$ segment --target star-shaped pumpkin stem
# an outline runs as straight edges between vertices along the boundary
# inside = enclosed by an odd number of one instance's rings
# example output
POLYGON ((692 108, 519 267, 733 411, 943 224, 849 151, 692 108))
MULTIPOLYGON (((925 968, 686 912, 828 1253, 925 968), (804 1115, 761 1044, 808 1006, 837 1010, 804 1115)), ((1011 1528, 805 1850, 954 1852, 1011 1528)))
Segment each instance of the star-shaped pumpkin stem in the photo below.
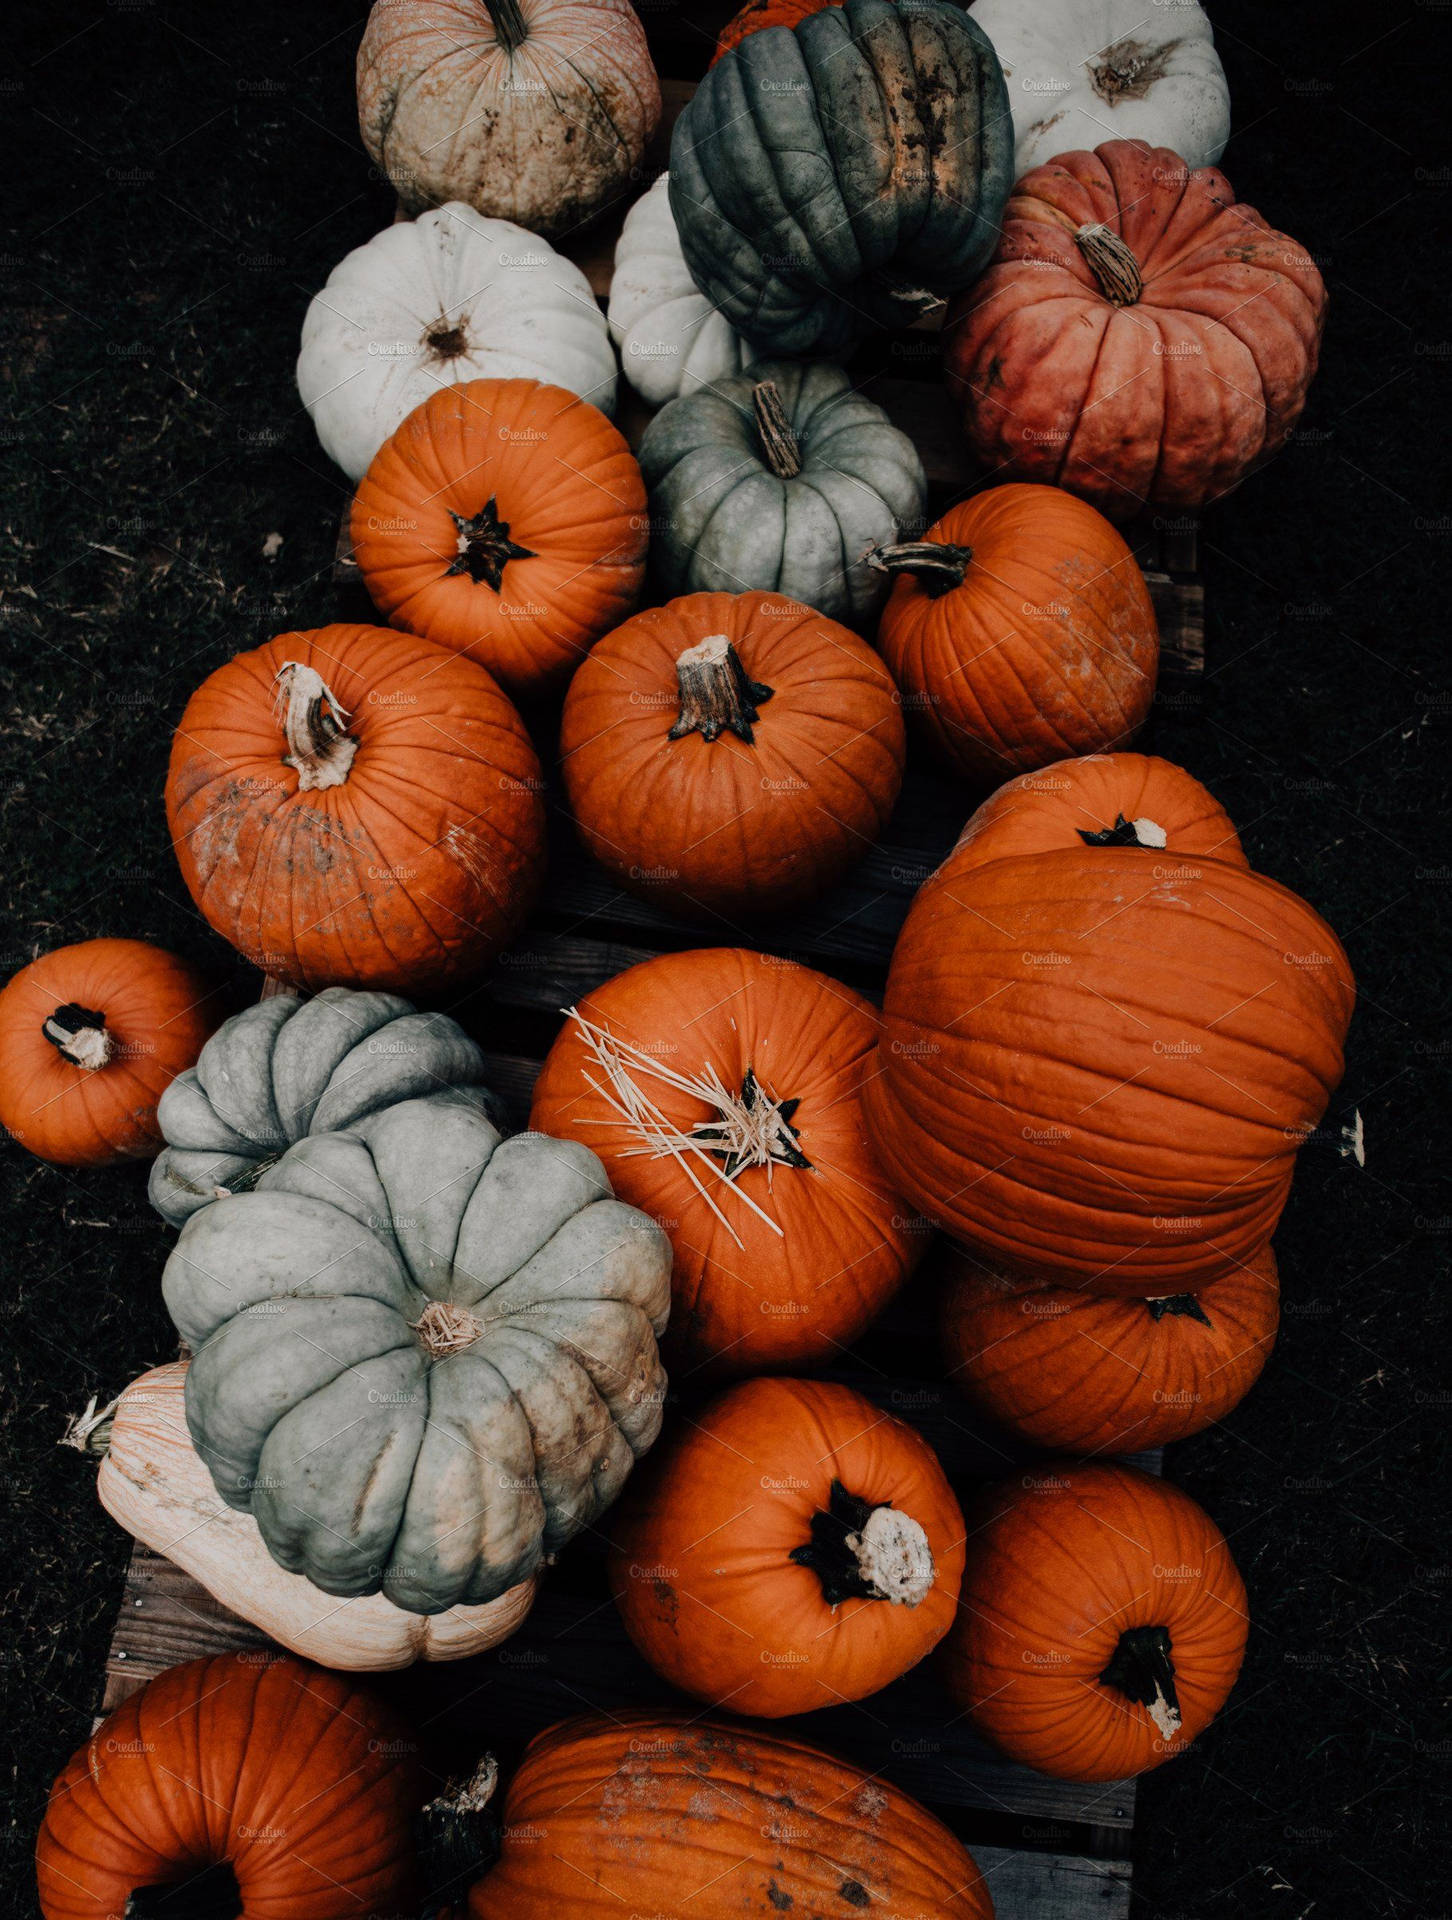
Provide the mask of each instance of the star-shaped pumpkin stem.
POLYGON ((475 583, 487 583, 496 592, 501 591, 504 567, 510 559, 536 557, 533 551, 511 540, 509 524, 499 517, 496 496, 491 496, 477 515, 468 517, 449 511, 458 531, 457 553, 447 570, 450 576, 467 572, 475 583))

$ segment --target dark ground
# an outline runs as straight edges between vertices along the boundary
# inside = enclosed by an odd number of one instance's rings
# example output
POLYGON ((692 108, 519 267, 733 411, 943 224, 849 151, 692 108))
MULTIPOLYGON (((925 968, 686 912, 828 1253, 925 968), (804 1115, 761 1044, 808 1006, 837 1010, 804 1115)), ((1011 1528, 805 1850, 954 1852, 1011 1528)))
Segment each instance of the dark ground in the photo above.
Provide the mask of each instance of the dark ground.
MULTIPOLYGON (((1368 1141, 1364 1171, 1325 1142, 1308 1149, 1280 1236, 1286 1324, 1264 1382, 1231 1420, 1172 1454, 1169 1470, 1223 1525, 1246 1575, 1256 1622, 1234 1702, 1198 1750, 1146 1783, 1136 1841, 1136 1910, 1147 1919, 1445 1914, 1447 1595, 1452 1552, 1433 1515, 1446 1481, 1446 1258, 1452 1222, 1447 1166, 1449 719, 1445 565, 1452 537, 1441 422, 1452 357, 1442 252, 1452 224, 1452 172, 1423 139, 1445 120, 1446 0, 1359 9, 1212 0, 1238 127, 1224 164, 1237 189, 1318 256, 1333 294, 1323 370, 1292 448, 1210 518, 1204 543, 1211 655, 1203 696, 1160 709, 1152 744, 1205 779, 1240 823, 1255 864, 1306 893, 1339 929, 1362 983, 1338 1121, 1359 1105, 1368 1141)), ((158 940, 232 977, 239 1002, 255 988, 190 910, 168 848, 160 795, 171 728, 189 691, 217 662, 276 631, 333 617, 327 569, 344 492, 294 398, 292 368, 304 305, 336 260, 390 215, 353 131, 350 68, 362 11, 284 0, 233 9, 114 3, 13 9, 0 100, 15 130, 0 269, 10 413, 3 429, 3 973, 43 948, 111 931, 158 940)), ((7 1825, 0 1912, 30 1914, 29 1853, 47 1782, 90 1725, 128 1544, 95 1503, 89 1466, 54 1446, 69 1414, 173 1350, 156 1283, 165 1241, 144 1203, 144 1170, 73 1176, 0 1146, 5 1215, 3 1487, 11 1515, 2 1572, 7 1825)), ((691 22, 656 9, 653 29, 693 42, 691 22)))

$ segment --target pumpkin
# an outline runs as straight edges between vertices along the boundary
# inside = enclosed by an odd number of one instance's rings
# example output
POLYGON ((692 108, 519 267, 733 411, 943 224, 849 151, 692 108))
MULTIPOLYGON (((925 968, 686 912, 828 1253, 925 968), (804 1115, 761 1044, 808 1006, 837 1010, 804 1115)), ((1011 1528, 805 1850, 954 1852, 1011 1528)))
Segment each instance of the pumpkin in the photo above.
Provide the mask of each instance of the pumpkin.
POLYGON ((439 1012, 419 1012, 400 996, 333 987, 305 1000, 291 993, 273 994, 227 1020, 200 1051, 195 1067, 177 1076, 158 1106, 158 1120, 167 1144, 153 1165, 149 1191, 152 1204, 175 1227, 213 1199, 249 1189, 286 1148, 308 1135, 343 1130, 387 1105, 454 1086, 472 1087, 493 1124, 503 1129, 503 1108, 481 1087, 485 1056, 454 1020, 439 1012))
POLYGON ((1191 168, 1213 166, 1221 157, 1230 133, 1230 95, 1208 16, 1196 0, 1175 0, 1172 6, 1147 14, 1137 0, 1045 0, 1028 10, 1017 0, 973 0, 973 17, 992 41, 1007 82, 1015 133, 1015 170, 1020 175, 1071 150, 1094 146, 1108 134, 1175 150, 1191 168))
POLYGON ((361 1913, 402 1912, 416 1895, 411 1820, 428 1791, 415 1743, 395 1717, 355 1682, 287 1656, 259 1650, 225 1654, 172 1667, 127 1699, 72 1757, 52 1787, 37 1846, 37 1879, 44 1920, 106 1920, 176 1910, 162 1902, 184 1885, 192 1902, 209 1894, 208 1910, 343 1920, 361 1913))
POLYGON ((189 700, 174 738, 166 786, 167 816, 183 879, 207 922, 256 966, 294 985, 439 991, 473 981, 518 928, 537 890, 544 854, 544 812, 538 759, 516 711, 483 669, 423 640, 372 627, 345 625, 282 635, 216 669, 189 700))
POLYGON ((1005 782, 969 818, 952 853, 955 873, 995 859, 1057 850, 1123 845, 1163 851, 1173 862, 1208 857, 1248 870, 1249 865, 1232 821, 1204 786, 1183 769, 1162 758, 1122 752, 1069 759, 1005 782))
POLYGON ((521 379, 490 379, 440 391, 413 412, 375 457, 353 501, 350 525, 355 556, 372 601, 392 622, 478 661, 517 697, 532 697, 561 685, 594 641, 633 609, 642 583, 648 532, 645 492, 637 465, 623 438, 600 411, 561 388, 521 379))
POLYGON ((895 582, 878 627, 877 643, 929 743, 949 766, 984 784, 1073 755, 1119 746, 1148 718, 1158 670, 1158 630, 1149 593, 1130 549, 1115 529, 1088 504, 1056 488, 1008 484, 954 505, 919 541, 878 548, 868 559, 895 582))
POLYGON ((273 1559, 332 1595, 382 1594, 406 1612, 429 1613, 490 1601, 531 1578, 547 1556, 600 1515, 659 1431, 664 1383, 655 1346, 669 1307, 670 1242, 654 1223, 614 1198, 598 1158, 582 1145, 526 1133, 503 1141, 474 1089, 458 1088, 370 1112, 343 1131, 308 1134, 260 1176, 253 1191, 214 1200, 187 1220, 163 1272, 163 1297, 193 1357, 185 1389, 188 1430, 226 1505, 251 1514, 273 1559))
POLYGON ((603 319, 582 271, 541 239, 507 220, 488 218, 457 202, 391 226, 345 256, 308 306, 297 368, 297 386, 325 451, 356 483, 379 449, 411 411, 443 387, 482 378, 528 377, 549 380, 613 414, 617 368, 603 319))
POLYGON ((749 0, 725 24, 718 35, 711 65, 738 46, 751 34, 765 28, 778 26, 793 28, 803 19, 829 5, 841 4, 841 0, 749 0))
POLYGON ((862 1107, 885 1174, 909 1200, 991 1263, 1061 1284, 1135 1296, 1195 1291, 1246 1263, 1271 1234, 1287 1197, 1297 1147, 1319 1120, 1342 1073, 1342 1045, 1355 997, 1349 964, 1332 930, 1291 890, 1233 863, 1125 841, 1112 830, 1078 846, 988 859, 980 841, 952 854, 918 893, 896 945, 889 973, 877 1071, 865 1084, 862 1107))
POLYGON ((788 1379, 754 1379, 732 1386, 691 1421, 662 1452, 614 1528, 609 1581, 625 1627, 639 1651, 671 1686, 736 1712, 772 1718, 842 1704, 874 1693, 921 1660, 947 1632, 955 1614, 964 1555, 962 1514, 933 1451, 919 1435, 843 1385, 788 1379))
POLYGON ((978 1409, 1040 1447, 1080 1454, 1123 1453, 1160 1447, 1208 1428, 1240 1402, 1263 1370, 1275 1341, 1280 1310, 1275 1256, 1267 1245, 1244 1266, 1198 1292, 1148 1298, 1104 1297, 995 1273, 960 1252, 947 1254, 941 1308, 942 1341, 952 1377, 978 1409))
POLYGON ((828 618, 858 625, 873 615, 886 595, 886 578, 866 564, 865 551, 921 526, 926 492, 922 463, 911 441, 834 366, 767 362, 671 401, 651 421, 639 445, 640 466, 650 494, 653 572, 664 597, 695 591, 769 590, 803 602, 828 618))
POLYGON ((1145 508, 1198 508, 1224 495, 1282 446, 1301 413, 1317 363, 1326 297, 1321 275, 1305 250, 1235 199, 1228 180, 1213 168, 1191 169, 1169 149, 1117 139, 1034 168, 1017 183, 1004 215, 998 250, 989 271, 949 315, 944 366, 962 405, 970 447, 982 463, 1004 478, 1057 483, 1121 519, 1145 508))
POLYGON ((534 1599, 533 1576, 486 1603, 425 1616, 401 1610, 380 1593, 339 1601, 273 1561, 252 1517, 223 1503, 188 1434, 184 1399, 189 1363, 184 1360, 151 1370, 129 1386, 99 1420, 82 1421, 78 1444, 101 1457, 97 1486, 102 1506, 127 1532, 189 1573, 230 1611, 285 1648, 332 1669, 379 1670, 403 1668, 416 1661, 458 1660, 496 1645, 520 1627, 534 1599))
POLYGON ((150 1154, 159 1142, 158 1103, 173 1077, 191 1067, 216 1022, 213 990, 182 959, 139 940, 106 938, 79 943, 42 955, 16 973, 0 993, 0 1126, 39 1158, 69 1166, 107 1165, 150 1154))
POLYGON ((609 333, 618 349, 623 376, 648 405, 656 406, 744 368, 755 356, 751 347, 699 292, 686 265, 669 200, 668 175, 662 174, 628 212, 616 245, 607 314, 609 333))
POLYGON ((545 235, 570 232, 620 195, 634 175, 661 114, 660 90, 640 21, 627 0, 408 0, 375 0, 359 49, 356 75, 359 124, 364 146, 408 214, 457 199, 545 235))
POLYGON ((536 1084, 530 1124, 549 1134, 583 1138, 597 1150, 621 1197, 661 1221, 674 1245, 670 1350, 681 1366, 722 1374, 778 1371, 824 1363, 863 1331, 918 1262, 926 1236, 882 1177, 867 1141, 859 1102, 880 1030, 878 1013, 861 995, 818 972, 741 948, 659 955, 626 971, 583 998, 553 1045, 536 1084))
POLYGON ((752 33, 712 66, 674 126, 670 155, 670 197, 687 263, 698 286, 730 323, 766 352, 785 355, 829 354, 847 349, 871 326, 901 327, 941 308, 943 295, 972 284, 986 264, 1013 176, 1011 124, 1003 75, 987 37, 968 15, 944 0, 928 0, 900 10, 888 0, 846 0, 797 23, 752 33))
POLYGON ((746 917, 794 906, 825 890, 878 837, 890 816, 902 779, 905 734, 895 686, 877 656, 850 631, 796 603, 761 593, 701 593, 646 610, 598 643, 571 681, 559 744, 571 807, 589 850, 630 889, 686 913, 746 917))
POLYGON ((1182 1491, 1125 1465, 1054 1463, 1003 1484, 971 1518, 962 1604, 941 1652, 942 1671, 950 1697, 1009 1758, 1052 1776, 1086 1782, 1128 1779, 1182 1752, 1209 1726, 1235 1685, 1249 1628, 1245 1590, 1225 1540, 1207 1514, 1182 1491))
POLYGON ((849 1920, 863 1912, 951 1920, 992 1920, 993 1904, 971 1856, 952 1833, 896 1787, 798 1741, 679 1713, 646 1709, 582 1716, 548 1729, 531 1743, 511 1783, 503 1811, 501 1858, 470 1896, 472 1920, 603 1920, 603 1916, 689 1914, 693 1920, 775 1920, 782 1912, 849 1920))

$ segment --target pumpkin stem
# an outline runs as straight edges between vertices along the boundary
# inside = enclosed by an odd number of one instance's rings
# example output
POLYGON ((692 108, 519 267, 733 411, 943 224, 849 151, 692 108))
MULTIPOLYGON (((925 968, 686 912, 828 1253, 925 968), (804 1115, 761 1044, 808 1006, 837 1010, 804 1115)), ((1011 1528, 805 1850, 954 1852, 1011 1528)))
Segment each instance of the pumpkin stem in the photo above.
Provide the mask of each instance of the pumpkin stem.
POLYGON ((469 1310, 449 1302, 431 1301, 424 1310, 419 1321, 411 1325, 431 1361, 442 1359, 473 1344, 484 1330, 484 1323, 469 1310))
POLYGON ((757 431, 772 472, 779 478, 790 478, 800 473, 802 465, 799 442, 786 414, 777 386, 771 381, 763 381, 753 386, 752 395, 757 431))
POLYGON ((1181 43, 1178 39, 1147 49, 1143 43, 1130 38, 1102 50, 1098 63, 1086 62, 1094 91, 1111 107, 1126 99, 1143 99, 1166 73, 1170 59, 1181 43))
POLYGON ((341 786, 346 780, 358 746, 345 732, 348 715, 314 667, 288 661, 276 674, 281 721, 288 749, 282 763, 295 768, 299 775, 299 792, 341 786))
POLYGON ((497 42, 510 55, 528 38, 528 27, 517 0, 484 0, 485 8, 493 25, 497 42))
POLYGON ((65 1430, 57 1444, 74 1449, 92 1457, 101 1457, 107 1453, 115 1414, 122 1397, 118 1395, 98 1411, 96 1394, 92 1393, 83 1412, 70 1418, 65 1430))
POLYGON ((74 1003, 66 1003, 57 1007, 42 1024, 42 1033, 66 1059, 88 1071, 96 1071, 105 1067, 113 1057, 115 1046, 113 1036, 106 1030, 104 1013, 84 1008, 74 1003))
POLYGON ((874 547, 863 556, 867 564, 875 570, 893 574, 906 571, 914 574, 929 597, 936 598, 962 584, 974 552, 969 546, 926 540, 874 547))
POLYGON ((680 699, 679 716, 666 737, 672 741, 698 730, 706 742, 712 742, 726 729, 750 745, 754 741, 753 724, 759 717, 759 707, 773 696, 773 688, 750 680, 733 646, 725 635, 713 635, 684 650, 677 658, 676 669, 680 699))
POLYGON ((182 1880, 134 1889, 128 1898, 124 1912, 124 1920, 235 1920, 245 1912, 236 1877, 231 1863, 219 1861, 182 1880))
POLYGON ((442 316, 425 331, 423 342, 436 357, 442 360, 449 360, 459 357, 467 351, 469 343, 468 336, 463 325, 450 321, 446 316, 442 316))
POLYGON ((446 1783, 444 1793, 423 1806, 413 1820, 415 1846, 425 1897, 421 1920, 430 1920, 466 1908, 470 1888, 497 1862, 500 1850, 500 1820, 490 1804, 497 1788, 499 1766, 492 1755, 485 1755, 472 1775, 446 1783))
POLYGON ((1209 1327, 1213 1324, 1198 1299, 1193 1294, 1184 1293, 1175 1295, 1146 1298, 1144 1303, 1157 1323, 1166 1315, 1190 1317, 1209 1327))
POLYGON ((1099 1677, 1101 1684, 1110 1685, 1134 1702, 1146 1707, 1152 1720, 1167 1741, 1180 1730, 1182 1718, 1175 1688, 1175 1675, 1169 1631, 1163 1626, 1145 1626, 1125 1630, 1120 1637, 1114 1654, 1099 1677))
POLYGON ((1159 824, 1147 818, 1138 818, 1131 822, 1121 813, 1117 814, 1114 826, 1100 830, 1078 829, 1081 840, 1088 846, 1138 846, 1150 849, 1163 849, 1167 844, 1167 833, 1159 824))
POLYGON ((510 559, 536 557, 535 552, 510 539, 510 525, 499 517, 496 497, 492 495, 473 518, 449 511, 458 532, 456 555, 446 571, 450 576, 466 572, 475 583, 486 583, 496 592, 501 592, 504 568, 510 559))
POLYGON ((1073 236, 1079 251, 1094 275, 1105 298, 1116 306, 1128 306, 1140 298, 1143 287, 1142 275, 1133 251, 1123 239, 1103 224, 1088 223, 1080 227, 1073 236))
POLYGON ((926 1534, 917 1521, 886 1504, 873 1506, 832 1479, 828 1509, 813 1513, 810 1542, 791 1550, 791 1561, 809 1568, 819 1577, 827 1603, 834 1608, 848 1598, 882 1599, 914 1608, 934 1587, 935 1567, 926 1534))
POLYGON ((698 1124, 689 1135, 690 1141, 724 1160, 724 1175, 729 1180, 746 1167, 782 1164, 810 1171, 811 1163, 800 1150, 799 1135, 791 1123, 800 1102, 797 1098, 776 1101, 761 1088, 751 1067, 746 1068, 739 1102, 726 1096, 718 1102, 722 1118, 698 1124))

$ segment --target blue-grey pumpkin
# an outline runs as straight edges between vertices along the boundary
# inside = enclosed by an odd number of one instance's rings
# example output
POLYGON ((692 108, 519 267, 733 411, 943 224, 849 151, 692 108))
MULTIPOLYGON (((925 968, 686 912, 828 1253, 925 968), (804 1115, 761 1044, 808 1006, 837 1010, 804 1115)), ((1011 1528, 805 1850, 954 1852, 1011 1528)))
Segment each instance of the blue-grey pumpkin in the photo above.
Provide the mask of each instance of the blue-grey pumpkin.
POLYGON ((834 353, 876 326, 906 326, 976 279, 988 262, 1013 178, 1013 128, 1004 75, 989 39, 967 14, 943 0, 845 0, 798 23, 754 32, 712 66, 675 126, 670 155, 670 198, 687 264, 696 283, 731 324, 765 353, 834 353))

